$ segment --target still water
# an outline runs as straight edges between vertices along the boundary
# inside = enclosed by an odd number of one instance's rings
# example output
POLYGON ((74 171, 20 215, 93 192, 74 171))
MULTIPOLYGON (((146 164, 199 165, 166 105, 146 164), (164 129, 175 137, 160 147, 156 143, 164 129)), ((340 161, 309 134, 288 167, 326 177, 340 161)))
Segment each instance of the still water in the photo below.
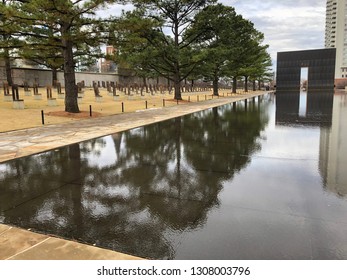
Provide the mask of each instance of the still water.
POLYGON ((163 122, 61 148, 56 150, 0 164, 0 223, 9 224, 82 242, 147 258, 162 259, 347 259, 347 99, 345 94, 321 94, 305 96, 305 102, 301 102, 303 96, 286 94, 282 96, 267 95, 246 104, 242 102, 208 110, 163 122))

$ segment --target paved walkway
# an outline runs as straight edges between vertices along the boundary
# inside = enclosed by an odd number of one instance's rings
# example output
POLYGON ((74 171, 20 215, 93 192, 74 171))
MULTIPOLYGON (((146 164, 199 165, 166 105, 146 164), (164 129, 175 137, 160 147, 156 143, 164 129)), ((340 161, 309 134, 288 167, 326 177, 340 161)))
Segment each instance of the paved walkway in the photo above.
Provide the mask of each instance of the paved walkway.
MULTIPOLYGON (((217 98, 203 102, 195 103, 189 103, 182 105, 142 111, 98 118, 88 119, 56 125, 43 126, 41 127, 0 133, 0 163, 8 161, 16 158, 23 157, 75 143, 107 135, 153 123, 188 114, 241 100, 249 99, 267 92, 255 93, 222 98, 217 98)), ((0 224, 0 259, 63 259, 67 260, 78 259, 138 259, 138 258, 107 250, 85 245, 78 243, 31 232, 31 231, 14 228, 9 226, 0 224)))
POLYGON ((75 242, 36 233, 26 230, 20 229, 5 225, 0 224, 0 260, 141 260, 139 258, 116 252, 95 247, 75 242))

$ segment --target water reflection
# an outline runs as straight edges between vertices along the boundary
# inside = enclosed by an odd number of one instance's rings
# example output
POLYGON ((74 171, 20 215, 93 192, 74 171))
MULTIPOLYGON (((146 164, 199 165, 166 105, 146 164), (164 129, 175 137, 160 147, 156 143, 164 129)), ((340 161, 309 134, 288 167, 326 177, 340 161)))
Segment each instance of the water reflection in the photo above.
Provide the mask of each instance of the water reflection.
POLYGON ((320 141, 320 170, 324 182, 324 186, 327 190, 336 194, 341 197, 345 197, 347 194, 347 175, 346 171, 347 161, 346 157, 347 151, 347 145, 346 141, 347 137, 347 127, 346 123, 347 115, 347 97, 345 93, 337 93, 334 100, 333 123, 329 130, 324 130, 322 129, 320 141))
POLYGON ((334 93, 329 91, 328 93, 322 92, 317 93, 313 92, 291 92, 289 93, 281 93, 276 96, 276 123, 279 125, 287 125, 291 126, 295 125, 312 126, 324 126, 331 127, 334 93))
POLYGON ((347 137, 347 127, 343 120, 347 118, 346 99, 346 93, 337 92, 334 99, 334 93, 314 92, 292 93, 282 93, 276 96, 276 124, 280 126, 306 126, 319 127, 320 131, 319 142, 319 171, 322 177, 324 188, 342 197, 347 194, 347 177, 343 171, 346 167, 346 161, 344 155, 347 154, 347 144, 345 144, 347 137), (301 100, 306 97, 305 108, 301 108, 301 100), (301 115, 300 112, 306 112, 301 115))
POLYGON ((299 95, 267 96, 261 99, 229 105, 73 145, 50 152, 8 162, 0 165, 0 222, 49 233, 119 251, 149 258, 166 259, 347 259, 347 225, 345 215, 347 211, 346 143, 347 131, 347 104, 346 93, 334 95, 308 96, 303 115, 299 95))
POLYGON ((174 259, 185 234, 203 228, 212 210, 220 206, 219 194, 223 188, 223 183, 230 180, 250 163, 251 155, 260 150, 260 136, 268 121, 266 102, 261 106, 256 106, 254 99, 245 111, 245 104, 230 105, 205 111, 102 138, 73 145, 50 152, 8 162, 0 166, 3 171, 0 176, 0 213, 2 222, 49 233, 116 250, 149 258, 174 259))

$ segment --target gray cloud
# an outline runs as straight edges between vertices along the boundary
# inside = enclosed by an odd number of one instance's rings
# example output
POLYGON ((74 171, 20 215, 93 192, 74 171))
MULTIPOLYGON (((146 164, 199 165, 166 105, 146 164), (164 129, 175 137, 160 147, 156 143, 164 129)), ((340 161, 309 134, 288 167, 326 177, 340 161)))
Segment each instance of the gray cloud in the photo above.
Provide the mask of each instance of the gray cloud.
MULTIPOLYGON (((234 7, 237 13, 243 15, 244 18, 248 19, 254 23, 256 29, 264 33, 265 37, 264 43, 269 45, 269 52, 274 62, 276 62, 277 52, 286 51, 324 48, 325 9, 326 0, 283 0, 279 1, 273 0, 219 0, 220 3, 234 7)), ((123 5, 114 5, 113 7, 101 12, 104 15, 119 15, 122 10, 127 10, 131 9, 131 5, 121 6, 123 5)))
POLYGON ((298 1, 286 0, 277 1, 271 0, 221 0, 218 2, 234 7, 237 13, 242 14, 244 18, 251 20, 259 31, 263 32, 265 36, 265 43, 269 45, 269 51, 274 62, 276 62, 277 52, 286 51, 324 48, 325 9, 326 0, 296 0, 298 1))
POLYGON ((115 16, 120 16, 122 13, 122 11, 129 11, 133 9, 133 5, 129 4, 124 5, 118 4, 114 4, 109 6, 108 6, 104 9, 98 11, 97 14, 98 16, 103 17, 115 16))

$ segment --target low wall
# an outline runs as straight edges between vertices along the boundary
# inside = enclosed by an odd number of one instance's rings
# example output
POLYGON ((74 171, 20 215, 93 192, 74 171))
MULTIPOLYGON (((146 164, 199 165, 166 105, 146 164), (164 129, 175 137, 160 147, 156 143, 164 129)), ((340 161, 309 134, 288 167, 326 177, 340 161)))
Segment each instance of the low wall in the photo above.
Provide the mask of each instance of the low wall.
MULTIPOLYGON (((23 85, 24 81, 28 82, 31 87, 35 81, 40 85, 38 86, 43 86, 52 85, 52 71, 50 70, 39 69, 19 68, 12 68, 12 76, 14 84, 23 85)), ((119 78, 118 74, 98 73, 80 72, 76 72, 76 83, 83 81, 87 87, 91 87, 94 81, 100 81, 100 83, 103 81, 115 82, 119 82, 119 78)), ((4 67, 0 67, 0 80, 1 86, 6 79, 6 75, 4 67)), ((64 87, 64 76, 63 72, 58 72, 58 80, 64 87)))
POLYGON ((336 89, 345 89, 347 85, 347 79, 345 78, 341 78, 339 79, 335 79, 335 85, 336 89))
MULTIPOLYGON (((104 80, 104 82, 109 82, 120 83, 124 85, 133 84, 143 85, 143 78, 137 77, 127 73, 115 74, 117 73, 103 73, 81 72, 76 72, 75 75, 76 79, 76 83, 83 81, 85 82, 85 86, 92 87, 94 81, 96 82, 100 82, 100 86, 104 80)), ((38 83, 40 87, 44 87, 48 85, 52 85, 52 71, 43 69, 21 68, 12 68, 12 76, 14 84, 23 85, 24 81, 28 82, 29 86, 32 86, 34 82, 38 83)), ((156 84, 164 85, 168 85, 168 79, 161 77, 157 79, 148 78, 146 81, 147 85, 158 85, 156 84)), ((0 65, 0 87, 6 79, 6 73, 4 67, 0 65)), ((64 73, 60 70, 57 75, 58 80, 64 88, 64 73)))

